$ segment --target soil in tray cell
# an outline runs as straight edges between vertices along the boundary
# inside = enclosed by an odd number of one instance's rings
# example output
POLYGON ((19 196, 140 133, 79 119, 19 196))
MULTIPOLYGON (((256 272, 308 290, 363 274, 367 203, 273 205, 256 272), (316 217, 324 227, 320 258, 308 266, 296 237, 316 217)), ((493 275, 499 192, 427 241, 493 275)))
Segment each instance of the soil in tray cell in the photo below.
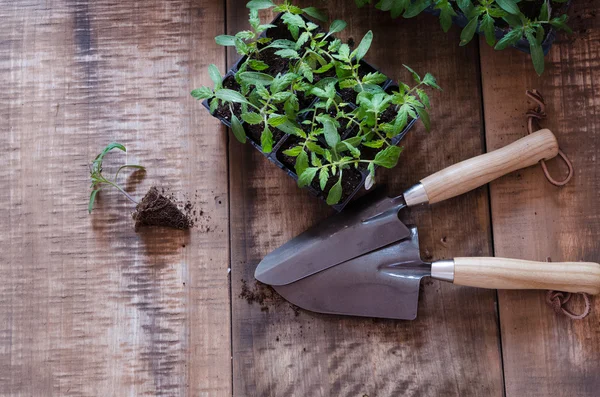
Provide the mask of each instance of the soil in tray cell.
MULTIPOLYGON (((352 194, 362 181, 362 174, 352 166, 348 167, 350 168, 343 169, 342 178, 342 195, 340 200, 338 204, 344 203, 346 199, 352 195, 352 194)), ((318 191, 321 191, 325 198, 326 198, 332 186, 338 181, 339 177, 339 172, 336 176, 330 177, 326 184, 324 191, 321 190, 317 175, 313 181, 311 186, 318 191)))

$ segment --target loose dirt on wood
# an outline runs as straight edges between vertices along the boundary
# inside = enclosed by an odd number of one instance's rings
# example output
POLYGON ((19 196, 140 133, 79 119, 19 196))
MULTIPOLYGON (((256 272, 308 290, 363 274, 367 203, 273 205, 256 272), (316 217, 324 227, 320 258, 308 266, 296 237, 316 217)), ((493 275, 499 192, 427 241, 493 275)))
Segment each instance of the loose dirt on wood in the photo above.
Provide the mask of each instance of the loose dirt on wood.
POLYGON ((260 307, 261 311, 268 312, 271 307, 275 307, 280 305, 283 303, 287 303, 297 317, 300 313, 300 308, 287 302, 270 286, 256 281, 253 287, 250 287, 246 281, 242 279, 242 287, 239 297, 246 300, 248 304, 252 304, 257 303, 260 307))
POLYGON ((195 224, 192 218, 193 210, 193 204, 190 202, 185 203, 183 211, 179 209, 177 203, 171 198, 160 193, 156 187, 152 187, 137 206, 136 211, 133 215, 135 222, 135 230, 137 231, 140 227, 147 226, 161 226, 185 230, 190 228, 195 224))

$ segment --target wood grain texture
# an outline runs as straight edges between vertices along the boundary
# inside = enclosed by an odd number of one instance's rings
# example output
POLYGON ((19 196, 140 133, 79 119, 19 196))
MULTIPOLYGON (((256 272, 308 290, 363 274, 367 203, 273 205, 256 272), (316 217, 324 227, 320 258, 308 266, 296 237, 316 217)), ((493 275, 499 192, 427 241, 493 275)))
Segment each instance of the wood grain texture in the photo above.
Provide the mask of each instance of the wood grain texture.
MULTIPOLYGON (((464 395, 501 396, 503 390, 494 292, 460 287, 434 281, 426 281, 423 286, 418 319, 413 322, 364 319, 323 315, 295 310, 266 287, 256 286, 253 277, 256 265, 269 252, 331 213, 326 205, 296 187, 295 182, 249 146, 230 140, 230 173, 232 272, 232 319, 234 396, 449 396, 464 395)), ((373 47, 365 58, 394 78, 410 79, 410 75, 401 66, 406 63, 423 73, 428 70, 436 76, 444 92, 432 94, 434 127, 429 134, 420 126, 411 131, 404 142, 405 148, 398 167, 381 173, 379 182, 387 182, 391 192, 398 194, 424 176, 482 152, 483 146, 480 105, 477 43, 458 48, 459 33, 456 29, 447 35, 442 32, 436 19, 427 16, 410 20, 392 20, 385 14, 372 9, 357 10, 353 2, 340 0, 326 2, 332 19, 345 19, 349 27, 346 38, 352 37, 356 43, 371 28, 374 33, 373 47), (447 106, 451 102, 461 104, 455 107, 447 106)), ((486 188, 482 188, 429 209, 418 209, 402 216, 419 225, 423 255, 427 259, 467 255, 491 255, 489 213, 486 188)), ((227 29, 230 34, 247 27, 244 1, 228 0, 227 5, 227 29)), ((230 66, 238 57, 234 52, 228 52, 230 66)))
POLYGON ((213 37, 222 30, 224 10, 221 1, 42 1, 0 1, 0 145, 2 152, 0 159, 0 268, 3 280, 0 289, 0 396, 91 396, 162 395, 225 396, 231 394, 229 301, 228 284, 228 207, 226 145, 224 130, 189 95, 190 89, 210 81, 204 72, 208 61, 224 64, 225 52, 214 44, 213 37), (88 164, 105 145, 115 139, 125 144, 130 153, 109 155, 106 170, 127 158, 145 165, 149 171, 143 180, 129 179, 125 182, 132 194, 140 198, 154 183, 197 205, 199 227, 187 232, 156 229, 135 234, 131 218, 132 205, 115 191, 102 191, 93 214, 88 216, 89 179, 88 164))
POLYGON ((544 129, 531 134, 517 141, 498 149, 455 164, 424 178, 420 181, 427 194, 429 203, 434 204, 462 194, 484 185, 502 176, 517 170, 537 164, 541 160, 550 160, 558 154, 558 143, 550 130, 544 129))
POLYGON ((583 292, 594 295, 600 293, 600 265, 592 262, 547 262, 529 261, 511 258, 489 257, 459 257, 454 259, 454 284, 483 288, 506 289, 546 289, 576 293, 583 292))
MULTIPOLYGON (((491 184, 491 199, 495 255, 543 261, 550 257, 552 261, 597 261, 600 256, 600 175, 597 160, 600 153, 600 100, 598 96, 598 82, 600 78, 600 27, 599 1, 573 1, 569 22, 575 33, 570 36, 561 35, 546 59, 546 70, 541 78, 536 76, 528 56, 515 51, 494 52, 481 41, 481 56, 485 121, 488 151, 526 135, 525 111, 534 105, 526 100, 525 90, 537 88, 546 99, 548 118, 541 125, 554 131, 561 147, 574 163, 575 171, 572 181, 563 188, 554 187, 545 180, 541 168, 531 168, 506 177, 491 184)), ((581 322, 557 315, 544 303, 545 292, 500 291, 500 313, 506 387, 506 396, 597 396, 600 389, 600 330, 599 325, 600 301, 595 298, 591 315, 581 322)), ((549 164, 552 174, 564 175, 566 169, 556 159, 549 164)))

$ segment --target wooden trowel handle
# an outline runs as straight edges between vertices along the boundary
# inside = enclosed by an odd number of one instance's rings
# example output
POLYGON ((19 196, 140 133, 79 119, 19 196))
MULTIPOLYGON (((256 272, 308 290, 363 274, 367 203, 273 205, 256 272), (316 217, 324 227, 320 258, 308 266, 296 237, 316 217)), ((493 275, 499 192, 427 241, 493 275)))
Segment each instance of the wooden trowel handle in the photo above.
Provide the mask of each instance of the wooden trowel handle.
POLYGON ((452 261, 439 261, 440 265, 432 263, 432 277, 454 282, 454 284, 468 286, 493 289, 545 289, 577 293, 582 292, 590 294, 600 294, 600 264, 589 262, 541 262, 492 257, 463 257, 456 258, 452 261), (451 280, 450 273, 453 273, 453 280, 451 280), (453 272, 450 267, 453 261, 453 272), (446 271, 442 274, 440 270, 446 271))
POLYGON ((549 129, 542 129, 504 147, 458 163, 433 174, 421 180, 419 184, 405 192, 404 198, 408 206, 424 203, 436 203, 462 194, 488 183, 497 178, 519 169, 531 166, 543 159, 548 160, 558 155, 558 144, 555 137, 549 129))

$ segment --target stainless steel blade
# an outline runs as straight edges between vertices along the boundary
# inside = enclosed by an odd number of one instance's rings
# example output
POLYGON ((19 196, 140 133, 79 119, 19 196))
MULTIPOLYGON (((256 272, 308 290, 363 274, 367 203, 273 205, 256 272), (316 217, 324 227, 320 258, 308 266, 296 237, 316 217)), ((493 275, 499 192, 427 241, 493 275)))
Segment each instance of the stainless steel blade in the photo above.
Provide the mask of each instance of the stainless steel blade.
POLYGON ((422 261, 419 254, 417 228, 411 228, 410 237, 402 241, 393 243, 380 249, 337 265, 287 285, 274 286, 275 290, 287 300, 304 309, 317 312, 335 314, 413 320, 417 314, 420 279, 431 274, 431 265, 422 261))
POLYGON ((255 272, 255 278, 261 282, 275 286, 289 284, 316 273, 399 240, 406 238, 410 235, 410 230, 398 219, 398 211, 405 206, 402 196, 394 198, 384 197, 375 198, 370 194, 358 204, 339 214, 335 215, 284 244, 266 256, 260 263, 255 272))

